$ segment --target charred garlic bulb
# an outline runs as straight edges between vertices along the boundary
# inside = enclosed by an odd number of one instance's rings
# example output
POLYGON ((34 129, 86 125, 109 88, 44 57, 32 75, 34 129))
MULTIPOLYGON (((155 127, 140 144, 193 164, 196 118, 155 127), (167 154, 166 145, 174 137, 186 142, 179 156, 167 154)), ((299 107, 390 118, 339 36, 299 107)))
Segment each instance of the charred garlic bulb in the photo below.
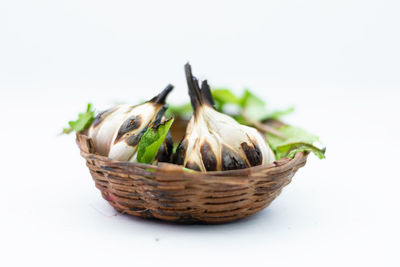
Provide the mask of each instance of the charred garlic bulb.
POLYGON ((229 116, 218 112, 213 107, 214 103, 212 97, 207 81, 203 81, 200 89, 197 79, 192 74, 190 65, 186 64, 185 69, 191 103, 193 107, 194 113, 188 124, 185 136, 179 145, 176 152, 174 160, 176 164, 183 165, 188 168, 203 172, 214 171, 240 169, 258 165, 272 163, 275 159, 274 154, 262 136, 256 129, 242 125, 229 116))
MULTIPOLYGON (((173 85, 168 85, 161 93, 143 104, 135 106, 125 105, 119 105, 103 112, 97 115, 90 128, 88 134, 93 140, 96 147, 96 151, 100 154, 115 160, 126 161, 136 161, 137 146, 142 136, 148 128, 158 124, 165 120, 164 115, 167 107, 165 103, 166 98, 173 88, 173 85)), ((167 137, 164 144, 160 149, 158 155, 158 161, 164 161, 169 158, 172 151, 172 139, 167 137)))
MULTIPOLYGON (((110 148, 109 154, 109 158, 118 160, 135 162, 136 160, 138 145, 143 135, 149 127, 152 127, 164 122, 165 119, 164 114, 166 110, 166 106, 162 106, 159 109, 151 103, 146 103, 136 108, 131 112, 117 131, 110 148)), ((167 148, 161 147, 162 152, 167 148)), ((167 143, 169 141, 167 137, 166 139, 167 143)), ((172 150, 172 144, 170 146, 172 150)))

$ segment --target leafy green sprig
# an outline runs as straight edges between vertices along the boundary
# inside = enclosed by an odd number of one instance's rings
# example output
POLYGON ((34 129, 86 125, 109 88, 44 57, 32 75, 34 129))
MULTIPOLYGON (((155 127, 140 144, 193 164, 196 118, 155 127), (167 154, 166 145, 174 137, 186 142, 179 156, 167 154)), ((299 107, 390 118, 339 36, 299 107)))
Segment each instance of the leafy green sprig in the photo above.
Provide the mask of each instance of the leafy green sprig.
MULTIPOLYGON (((249 118, 254 121, 263 121, 269 119, 278 119, 293 112, 295 108, 291 107, 283 110, 267 110, 265 102, 246 88, 240 97, 235 95, 228 89, 214 89, 212 92, 216 110, 220 112, 226 113, 234 118, 241 123, 246 124, 250 124, 249 118), (236 107, 236 112, 227 111, 225 107, 232 106, 236 107)), ((170 106, 167 112, 171 115, 179 116, 183 118, 189 117, 193 111, 189 102, 182 105, 170 105, 170 106)))
POLYGON ((64 128, 62 132, 62 134, 68 134, 74 131, 76 132, 80 132, 84 130, 90 126, 93 121, 95 116, 95 112, 91 103, 88 103, 87 106, 86 111, 78 114, 78 119, 74 121, 69 121, 68 123, 69 127, 64 128))
POLYGON ((148 163, 146 164, 152 163, 159 149, 163 143, 174 120, 175 119, 171 118, 170 119, 161 124, 157 125, 153 127, 149 127, 143 135, 138 145, 137 160, 140 163, 148 163))
MULTIPOLYGON (((270 120, 279 120, 284 116, 294 112, 294 107, 290 107, 282 110, 268 110, 266 103, 249 90, 245 89, 243 93, 240 97, 234 94, 228 89, 214 89, 212 92, 216 110, 220 112, 226 113, 234 118, 240 123, 255 127, 266 134, 267 141, 274 152, 277 160, 287 157, 292 159, 297 152, 312 152, 321 159, 325 157, 326 148, 321 145, 317 136, 311 134, 300 128, 288 125, 280 125, 272 126, 263 122, 270 120), (229 105, 236 107, 236 112, 226 111, 229 105)), ((171 106, 169 111, 171 115, 179 116, 183 118, 187 118, 191 115, 192 111, 190 103, 178 106, 171 106)))
POLYGON ((267 133, 267 141, 273 150, 275 155, 278 160, 282 158, 293 158, 297 152, 310 152, 314 153, 317 157, 321 159, 325 158, 325 154, 326 148, 322 146, 321 142, 317 136, 309 133, 301 128, 288 125, 285 124, 280 126, 276 127, 276 130, 282 134, 285 138, 283 139, 274 135, 267 133))
MULTIPOLYGON (((153 162, 156 155, 159 149, 163 143, 174 120, 175 119, 171 118, 163 123, 150 127, 146 131, 141 138, 139 142, 138 147, 137 161, 140 163, 144 163, 149 164, 153 162)), ((79 133, 89 127, 93 121, 95 117, 95 112, 91 103, 88 103, 86 111, 78 114, 78 119, 73 121, 68 122, 69 126, 68 128, 64 128, 62 132, 64 134, 68 134, 74 131, 79 133)))

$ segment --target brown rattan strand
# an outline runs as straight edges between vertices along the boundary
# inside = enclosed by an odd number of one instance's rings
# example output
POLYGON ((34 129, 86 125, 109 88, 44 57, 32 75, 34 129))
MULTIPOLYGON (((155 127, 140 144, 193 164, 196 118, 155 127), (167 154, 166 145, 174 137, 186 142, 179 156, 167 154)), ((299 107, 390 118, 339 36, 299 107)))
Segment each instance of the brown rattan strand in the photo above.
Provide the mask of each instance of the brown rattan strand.
POLYGON ((147 218, 155 218, 168 221, 187 223, 225 223, 249 216, 267 207, 280 193, 283 187, 289 183, 296 171, 306 163, 307 154, 299 152, 293 159, 283 159, 266 166, 259 166, 239 170, 202 173, 183 170, 182 166, 166 163, 161 163, 157 166, 135 163, 113 161, 105 157, 96 154, 92 140, 85 135, 77 133, 76 140, 82 155, 85 159, 96 186, 101 192, 103 197, 119 212, 147 218))

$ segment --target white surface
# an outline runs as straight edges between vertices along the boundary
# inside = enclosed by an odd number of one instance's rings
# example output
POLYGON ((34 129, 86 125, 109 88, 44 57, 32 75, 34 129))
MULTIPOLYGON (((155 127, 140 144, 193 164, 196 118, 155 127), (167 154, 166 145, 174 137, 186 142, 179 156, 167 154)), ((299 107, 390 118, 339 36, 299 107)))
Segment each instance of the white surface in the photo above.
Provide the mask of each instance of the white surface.
POLYGON ((0 4, 0 72, 1 152, 0 237, 0 266, 260 266, 400 266, 398 251, 400 236, 398 151, 400 83, 398 75, 400 70, 398 1, 291 1, 248 1, 244 4, 205 1, 193 3, 187 1, 166 3, 119 1, 8 1, 0 4), (174 102, 187 101, 183 65, 188 59, 192 62, 195 75, 209 79, 212 85, 228 86, 238 91, 244 86, 250 87, 275 107, 296 106, 298 110, 286 120, 321 136, 328 148, 326 161, 310 156, 308 164, 296 174, 293 181, 267 209, 250 218, 226 225, 212 226, 185 226, 139 219, 115 214, 95 188, 72 136, 56 136, 67 120, 72 119, 90 100, 100 109, 119 101, 134 102, 153 95, 170 81, 177 86, 170 99, 174 102))

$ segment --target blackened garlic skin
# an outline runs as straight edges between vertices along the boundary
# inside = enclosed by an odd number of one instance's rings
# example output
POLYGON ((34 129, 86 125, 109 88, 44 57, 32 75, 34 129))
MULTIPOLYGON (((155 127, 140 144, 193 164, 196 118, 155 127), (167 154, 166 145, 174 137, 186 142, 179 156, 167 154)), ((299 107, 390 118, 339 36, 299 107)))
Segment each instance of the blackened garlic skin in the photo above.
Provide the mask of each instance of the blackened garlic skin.
POLYGON ((188 63, 185 68, 189 91, 194 113, 188 124, 185 136, 178 147, 174 159, 175 163, 191 169, 204 172, 209 171, 215 171, 239 169, 265 164, 269 164, 275 160, 275 156, 263 137, 256 129, 240 124, 229 116, 216 111, 213 106, 213 101, 210 89, 206 81, 202 83, 201 90, 196 78, 192 76, 190 65, 188 63))
POLYGON ((172 137, 170 132, 168 132, 164 142, 159 149, 157 154, 156 157, 156 161, 159 162, 172 162, 173 150, 173 142, 172 137))
MULTIPOLYGON (((165 120, 164 115, 166 109, 165 100, 167 96, 173 89, 173 85, 168 85, 160 94, 143 104, 135 106, 124 105, 120 105, 103 112, 97 115, 89 130, 89 135, 94 141, 97 152, 102 155, 107 156, 112 159, 122 161, 136 161, 136 155, 139 141, 148 128, 158 124, 165 120)), ((172 152, 172 148, 168 150, 167 139, 164 147, 162 147, 163 151, 159 153, 161 160, 171 156, 172 152), (165 155, 168 151, 169 155, 165 155)))

